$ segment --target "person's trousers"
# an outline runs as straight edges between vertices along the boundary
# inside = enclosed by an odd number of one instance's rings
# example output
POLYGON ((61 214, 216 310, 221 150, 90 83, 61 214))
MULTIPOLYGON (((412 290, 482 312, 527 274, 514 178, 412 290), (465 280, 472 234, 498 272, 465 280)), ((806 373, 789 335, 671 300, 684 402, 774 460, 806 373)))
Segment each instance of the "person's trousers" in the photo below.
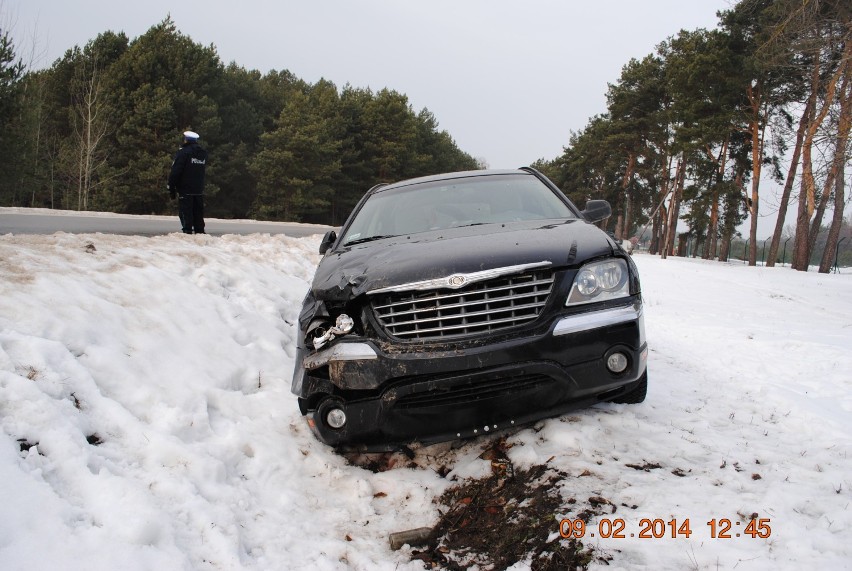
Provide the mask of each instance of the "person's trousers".
POLYGON ((179 215, 183 232, 188 234, 195 233, 204 233, 204 214, 203 195, 187 195, 179 194, 179 215))

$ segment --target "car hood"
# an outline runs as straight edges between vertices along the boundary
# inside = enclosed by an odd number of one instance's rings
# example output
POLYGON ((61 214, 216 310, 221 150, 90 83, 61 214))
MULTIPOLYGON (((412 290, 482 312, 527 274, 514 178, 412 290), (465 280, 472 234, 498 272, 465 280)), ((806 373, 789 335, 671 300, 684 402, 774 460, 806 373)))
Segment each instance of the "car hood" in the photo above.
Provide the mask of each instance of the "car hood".
POLYGON ((337 249, 328 253, 319 264, 312 285, 313 298, 318 301, 346 301, 364 293, 378 289, 445 277, 460 273, 469 273, 516 265, 550 262, 554 268, 578 266, 589 259, 612 254, 615 246, 608 236, 598 228, 582 220, 542 221, 479 225, 394 237, 337 249))

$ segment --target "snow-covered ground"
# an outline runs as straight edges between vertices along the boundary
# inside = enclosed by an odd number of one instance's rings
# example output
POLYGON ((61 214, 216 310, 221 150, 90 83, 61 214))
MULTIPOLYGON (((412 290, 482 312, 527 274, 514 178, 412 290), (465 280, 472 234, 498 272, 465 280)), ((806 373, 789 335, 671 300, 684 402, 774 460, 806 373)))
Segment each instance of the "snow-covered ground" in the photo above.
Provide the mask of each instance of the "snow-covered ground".
MULTIPOLYGON (((419 465, 375 473, 351 464, 314 439, 304 425, 289 389, 293 364, 296 317, 315 264, 318 239, 262 235, 128 237, 58 234, 51 236, 0 236, 0 570, 423 569, 409 560, 410 550, 391 551, 386 537, 392 532, 434 524, 439 516, 433 499, 459 479, 489 474, 490 463, 480 458, 483 440, 418 458, 419 465), (446 479, 437 473, 439 463, 455 467, 446 479)), ((808 273, 637 254, 646 303, 650 382, 648 399, 641 405, 599 405, 519 431, 509 438, 509 457, 518 468, 546 462, 570 475, 560 483, 564 498, 604 497, 618 510, 590 521, 589 534, 603 518, 625 520, 624 539, 585 538, 583 542, 612 558, 607 569, 852 569, 852 276, 808 273), (639 539, 642 518, 690 522, 691 537, 639 539), (743 529, 754 513, 771 527, 769 538, 750 538, 743 529), (710 519, 731 520, 730 538, 711 539, 710 519)), ((554 514, 553 532, 558 537, 558 519, 575 516, 568 503, 564 513, 554 514)))

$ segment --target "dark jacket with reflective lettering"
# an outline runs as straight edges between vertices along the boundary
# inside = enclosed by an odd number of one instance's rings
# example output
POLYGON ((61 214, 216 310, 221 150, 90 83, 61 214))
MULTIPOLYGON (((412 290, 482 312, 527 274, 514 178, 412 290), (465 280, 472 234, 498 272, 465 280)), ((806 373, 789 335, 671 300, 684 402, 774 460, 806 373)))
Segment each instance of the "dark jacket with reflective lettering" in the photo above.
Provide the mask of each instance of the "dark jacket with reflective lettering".
POLYGON ((171 170, 168 181, 169 190, 175 190, 182 195, 202 195, 204 191, 205 171, 208 153, 195 141, 189 141, 184 143, 182 147, 176 154, 171 170))

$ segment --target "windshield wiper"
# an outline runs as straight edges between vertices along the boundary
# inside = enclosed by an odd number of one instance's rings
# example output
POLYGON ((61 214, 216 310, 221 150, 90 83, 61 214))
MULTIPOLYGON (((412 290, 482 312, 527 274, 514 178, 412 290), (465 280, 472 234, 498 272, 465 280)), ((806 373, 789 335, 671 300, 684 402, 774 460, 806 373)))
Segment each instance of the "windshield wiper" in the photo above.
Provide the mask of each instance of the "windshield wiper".
POLYGON ((348 241, 342 246, 350 246, 377 240, 382 239, 396 237, 396 235, 377 235, 348 241))

